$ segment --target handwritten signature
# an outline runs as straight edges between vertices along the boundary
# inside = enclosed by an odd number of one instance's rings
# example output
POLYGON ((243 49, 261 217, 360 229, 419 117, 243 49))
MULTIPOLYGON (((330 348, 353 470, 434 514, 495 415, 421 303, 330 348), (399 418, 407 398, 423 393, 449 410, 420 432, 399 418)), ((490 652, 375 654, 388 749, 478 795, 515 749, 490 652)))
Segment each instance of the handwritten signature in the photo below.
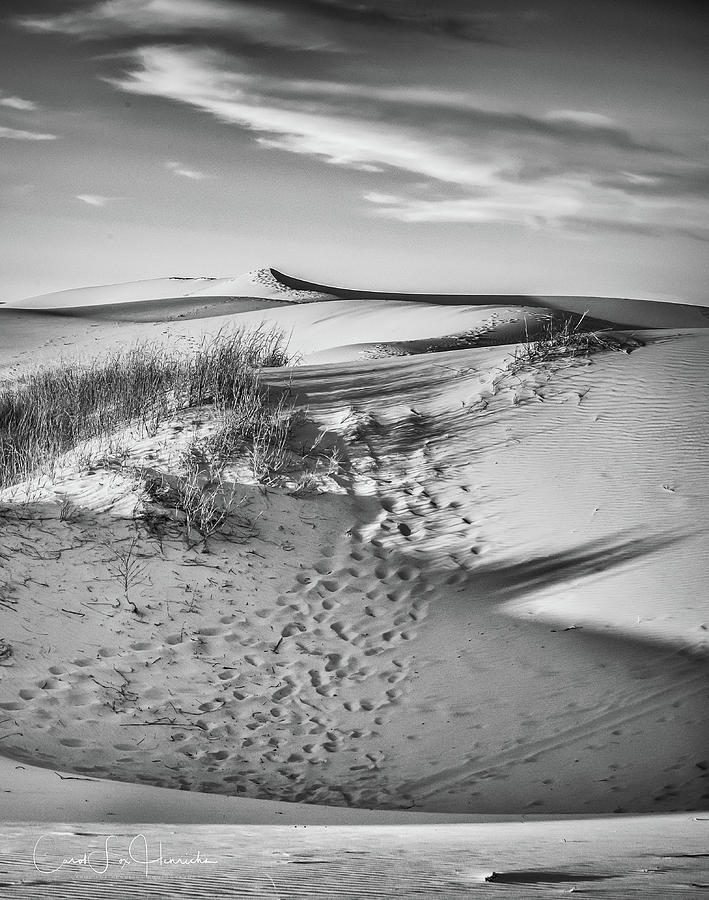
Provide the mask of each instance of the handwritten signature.
POLYGON ((132 837, 126 850, 120 851, 116 845, 120 838, 113 834, 106 835, 104 843, 99 849, 89 850, 78 856, 62 856, 56 853, 52 842, 57 835, 42 834, 35 843, 33 850, 33 862, 36 870, 43 874, 52 874, 70 866, 83 867, 97 875, 106 874, 111 866, 118 866, 121 871, 133 866, 140 867, 147 877, 152 866, 166 867, 171 866, 188 868, 206 865, 217 865, 218 861, 202 854, 200 850, 186 855, 170 856, 164 854, 162 842, 158 841, 157 855, 150 854, 147 837, 141 833, 132 837))

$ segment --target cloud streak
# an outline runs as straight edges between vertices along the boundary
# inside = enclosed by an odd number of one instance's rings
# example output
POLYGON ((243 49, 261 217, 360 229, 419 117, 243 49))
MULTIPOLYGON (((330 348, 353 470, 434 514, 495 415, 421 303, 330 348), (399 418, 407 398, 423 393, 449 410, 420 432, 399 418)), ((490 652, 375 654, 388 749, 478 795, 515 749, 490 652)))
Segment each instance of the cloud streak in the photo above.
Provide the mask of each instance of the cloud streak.
MULTIPOLYGON (((385 86, 314 78, 292 79, 259 72, 235 55, 203 46, 152 44, 128 52, 124 74, 104 79, 122 92, 165 99, 251 133, 259 146, 372 175, 372 186, 362 195, 371 214, 407 223, 513 224, 531 228, 591 227, 587 223, 650 234, 675 229, 702 235, 709 227, 709 207, 700 192, 690 190, 706 183, 706 170, 688 164, 675 152, 636 136, 605 113, 586 109, 554 109, 536 116, 514 110, 481 108, 468 93, 412 86, 385 86)), ((213 5, 215 18, 227 14, 220 0, 176 0, 185 18, 204 3, 213 5)), ((165 167, 177 176, 197 181, 206 177, 202 171, 168 160, 165 167)), ((134 0, 114 0, 113 13, 124 9, 134 0)), ((165 0, 153 0, 147 6, 153 15, 165 0)))
POLYGON ((43 133, 0 126, 0 138, 19 141, 32 141, 36 142, 53 141, 57 139, 57 135, 49 133, 43 133))
POLYGON ((20 111, 34 111, 38 109, 37 104, 29 100, 15 96, 8 96, 6 97, 0 96, 0 105, 8 108, 20 111))
MULTIPOLYGON (((538 119, 522 113, 478 109, 467 95, 416 88, 384 88, 328 81, 294 81, 242 71, 238 60, 216 50, 161 45, 141 48, 132 54, 133 66, 123 77, 109 80, 118 89, 133 94, 162 97, 208 114, 222 122, 250 130, 261 147, 296 154, 378 176, 418 179, 424 186, 409 187, 405 193, 373 189, 363 195, 375 214, 408 223, 506 223, 533 228, 570 226, 595 220, 642 233, 678 228, 700 233, 709 226, 709 211, 700 198, 684 204, 669 190, 662 196, 655 184, 656 176, 609 176, 609 169, 620 171, 652 154, 666 165, 673 165, 673 153, 638 140, 606 115, 584 110, 552 111, 538 119)), ((677 172, 659 180, 668 187, 682 179, 677 172)))
POLYGON ((440 149, 411 129, 380 121, 368 121, 347 114, 343 107, 326 101, 319 104, 279 98, 276 92, 278 85, 287 90, 288 80, 260 78, 231 68, 229 58, 219 52, 194 48, 153 46, 139 49, 133 56, 138 65, 123 78, 108 79, 114 86, 128 93, 163 97, 208 113, 222 122, 239 125, 260 135, 257 139, 262 146, 315 157, 332 164, 368 171, 389 167, 454 184, 478 185, 488 177, 497 164, 476 154, 440 149))
POLYGON ((93 194, 75 194, 76 199, 87 205, 97 208, 104 208, 113 198, 101 195, 93 194))
POLYGON ((100 41, 135 36, 173 37, 182 36, 189 38, 210 34, 239 36, 257 44, 307 50, 326 49, 329 42, 324 35, 318 34, 312 23, 300 23, 285 11, 271 5, 235 0, 102 0, 92 4, 54 15, 17 17, 14 23, 27 31, 69 35, 83 41, 100 41))
POLYGON ((304 49, 337 49, 335 34, 341 35, 355 27, 436 35, 459 41, 486 43, 500 43, 492 33, 491 24, 498 16, 459 9, 461 4, 443 0, 436 4, 436 9, 418 13, 407 4, 391 0, 371 2, 353 2, 349 0, 212 0, 99 0, 61 13, 15 17, 15 23, 28 31, 69 35, 81 40, 96 41, 135 35, 166 36, 204 34, 239 34, 256 43, 304 49))
POLYGON ((183 177, 192 180, 203 180, 209 177, 204 173, 198 170, 185 167, 180 163, 176 161, 169 161, 165 164, 167 169, 177 176, 183 177))

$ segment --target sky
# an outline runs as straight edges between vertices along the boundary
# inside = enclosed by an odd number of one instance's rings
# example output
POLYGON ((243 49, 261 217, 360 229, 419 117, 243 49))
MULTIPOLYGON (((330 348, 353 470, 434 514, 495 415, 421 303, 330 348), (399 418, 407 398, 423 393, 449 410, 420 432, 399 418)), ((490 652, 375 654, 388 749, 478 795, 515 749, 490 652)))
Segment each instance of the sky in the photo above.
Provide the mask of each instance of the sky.
POLYGON ((234 275, 269 265, 303 278, 354 288, 411 291, 591 294, 705 302, 709 280, 709 18, 699 3, 626 0, 264 0, 5 0, 0 29, 0 301, 67 288, 170 275, 234 275))

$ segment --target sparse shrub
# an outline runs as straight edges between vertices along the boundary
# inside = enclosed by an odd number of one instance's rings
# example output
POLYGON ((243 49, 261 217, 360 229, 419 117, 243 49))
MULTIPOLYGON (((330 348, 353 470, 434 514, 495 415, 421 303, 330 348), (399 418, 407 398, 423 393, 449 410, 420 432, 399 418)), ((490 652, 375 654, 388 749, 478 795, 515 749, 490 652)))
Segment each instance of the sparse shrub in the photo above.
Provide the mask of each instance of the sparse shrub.
POLYGON ((177 490, 177 508, 184 512, 187 539, 190 543, 191 534, 196 531, 200 536, 200 540, 206 552, 208 548, 208 540, 217 533, 225 532, 228 524, 233 523, 237 531, 242 535, 254 533, 252 523, 243 516, 237 516, 238 512, 246 503, 246 497, 238 498, 219 472, 203 485, 198 471, 191 469, 179 483, 177 490))
MULTIPOLYGON (((145 478, 144 492, 147 499, 160 506, 175 510, 181 515, 188 544, 192 546, 201 543, 207 551, 208 540, 219 532, 232 538, 245 539, 254 534, 254 522, 241 512, 247 503, 247 497, 237 498, 230 485, 225 481, 221 472, 203 472, 201 462, 193 463, 195 455, 188 453, 185 459, 186 474, 182 476, 166 476, 151 472, 145 478), (193 541, 192 537, 195 532, 200 536, 198 541, 193 541)), ((145 509, 141 517, 148 528, 150 519, 158 515, 152 509, 145 509)))
POLYGON ((112 560, 107 563, 107 567, 111 575, 116 578, 120 585, 125 602, 134 612, 140 614, 138 608, 131 598, 133 589, 147 581, 147 564, 142 561, 138 555, 139 537, 136 532, 127 547, 118 548, 110 542, 104 542, 104 546, 112 553, 112 560))
POLYGON ((587 357, 600 352, 612 350, 629 352, 634 347, 639 346, 639 342, 633 339, 622 340, 613 335, 600 330, 584 330, 582 326, 587 314, 580 316, 569 316, 560 321, 551 314, 545 317, 541 336, 531 341, 527 332, 527 339, 515 349, 511 370, 514 374, 538 365, 560 359, 587 357))
POLYGON ((11 659, 14 655, 14 651, 12 646, 9 642, 4 639, 0 639, 0 663, 4 663, 11 659))

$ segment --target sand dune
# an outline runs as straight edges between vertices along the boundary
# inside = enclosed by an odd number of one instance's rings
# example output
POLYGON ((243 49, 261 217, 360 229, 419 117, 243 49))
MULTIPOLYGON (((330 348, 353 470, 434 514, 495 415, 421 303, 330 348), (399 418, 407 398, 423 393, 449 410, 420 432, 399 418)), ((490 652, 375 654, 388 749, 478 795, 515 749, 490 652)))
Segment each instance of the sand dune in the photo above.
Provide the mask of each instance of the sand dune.
POLYGON ((118 305, 193 298, 232 298, 247 297, 265 299, 278 299, 294 302, 313 299, 323 299, 330 295, 324 292, 312 291, 308 288, 292 288, 276 277, 271 269, 258 269, 237 277, 174 277, 153 279, 112 285, 77 288, 6 303, 7 308, 52 311, 64 311, 89 310, 94 307, 118 305))
POLYGON ((2 667, 2 750, 11 760, 83 776, 244 798, 441 815, 636 813, 708 808, 705 709, 708 696, 706 574, 709 526, 706 387, 709 367, 706 309, 602 298, 420 297, 347 292, 274 275, 288 290, 265 285, 262 309, 238 299, 239 281, 186 282, 180 298, 165 280, 150 299, 144 285, 119 302, 124 285, 2 310, 4 378, 14 378, 39 358, 51 362, 69 348, 93 355, 140 338, 190 347, 225 325, 281 327, 301 364, 263 373, 272 392, 295 391, 311 423, 342 454, 338 466, 316 470, 306 491, 298 461, 280 486, 260 487, 236 463, 228 478, 254 528, 213 543, 208 554, 186 549, 177 533, 141 534, 133 548, 145 572, 134 594, 140 617, 121 604, 111 561, 131 544, 140 489, 131 471, 174 472, 189 436, 209 433, 208 415, 198 409, 165 423, 152 436, 122 433, 120 455, 82 468, 71 454, 54 474, 4 491, 1 635, 15 650, 2 667), (614 339, 591 356, 561 356, 522 364, 515 348, 542 333, 549 316, 589 311, 582 328, 604 326, 614 339))

